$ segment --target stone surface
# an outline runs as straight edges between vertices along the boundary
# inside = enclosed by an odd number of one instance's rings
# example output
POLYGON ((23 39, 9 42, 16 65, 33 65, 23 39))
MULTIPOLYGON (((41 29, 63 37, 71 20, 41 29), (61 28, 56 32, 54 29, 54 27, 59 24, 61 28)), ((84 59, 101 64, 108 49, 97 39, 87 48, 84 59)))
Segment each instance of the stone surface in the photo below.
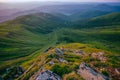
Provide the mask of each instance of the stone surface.
POLYGON ((63 55, 65 53, 63 51, 57 48, 55 48, 55 51, 57 55, 63 55))
POLYGON ((36 80, 62 80, 61 77, 51 71, 47 70, 42 72, 37 76, 36 80))
POLYGON ((102 52, 97 52, 99 53, 92 53, 92 57, 100 60, 103 62, 106 62, 107 60, 105 56, 103 55, 106 53, 102 52))
POLYGON ((55 63, 52 61, 49 62, 50 65, 54 65, 55 63))
POLYGON ((99 73, 95 70, 92 68, 86 65, 88 64, 85 63, 81 63, 79 67, 78 74, 79 74, 86 80, 109 80, 109 78, 99 73))
POLYGON ((59 58, 59 61, 65 63, 69 63, 67 61, 62 58, 59 58))

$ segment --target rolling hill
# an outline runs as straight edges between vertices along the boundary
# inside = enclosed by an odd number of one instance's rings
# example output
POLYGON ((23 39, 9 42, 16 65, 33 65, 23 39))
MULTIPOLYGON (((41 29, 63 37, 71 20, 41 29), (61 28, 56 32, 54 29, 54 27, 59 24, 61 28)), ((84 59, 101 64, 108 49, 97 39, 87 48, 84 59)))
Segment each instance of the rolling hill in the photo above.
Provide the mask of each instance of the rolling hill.
POLYGON ((46 40, 50 38, 47 36, 51 36, 47 33, 52 33, 54 29, 58 28, 65 25, 64 24, 65 21, 61 19, 58 18, 60 17, 53 16, 49 14, 45 13, 41 13, 39 14, 33 14, 19 17, 14 20, 10 21, 7 22, 0 25, 0 49, 2 54, 0 54, 1 57, 4 57, 0 59, 3 60, 5 60, 18 57, 21 56, 27 55, 33 52, 37 49, 41 49, 39 48, 44 45, 45 44, 43 43, 48 41, 46 40), (10 56, 14 54, 14 56, 10 57, 10 56), (30 52, 27 52, 28 51, 30 52))
POLYGON ((120 13, 118 12, 116 13, 112 13, 101 16, 96 17, 89 19, 84 20, 80 20, 76 21, 76 25, 77 24, 79 25, 76 27, 81 27, 79 28, 84 27, 90 28, 89 27, 91 28, 92 27, 97 27, 101 26, 99 27, 104 26, 109 26, 116 25, 120 25, 120 20, 119 16, 120 18, 120 13))
POLYGON ((90 10, 86 11, 83 11, 75 13, 69 16, 69 18, 73 21, 80 20, 89 19, 95 17, 104 15, 110 13, 109 11, 105 11, 95 10, 91 11, 93 10, 88 11, 90 10), (89 15, 88 16, 88 14, 89 14, 89 15))
MULTIPOLYGON (((93 52, 97 50, 104 51, 109 53, 111 54, 105 55, 109 58, 109 63, 107 63, 107 69, 112 68, 118 68, 119 59, 114 60, 118 55, 119 57, 120 47, 120 19, 119 17, 120 13, 113 13, 101 16, 88 19, 87 20, 79 21, 72 22, 66 19, 66 17, 63 17, 62 14, 55 13, 49 14, 51 13, 34 13, 36 14, 31 14, 18 17, 16 19, 5 22, 0 24, 0 52, 1 50, 0 57, 0 65, 1 63, 0 70, 0 75, 5 78, 9 75, 5 73, 7 68, 11 67, 12 66, 16 66, 20 65, 21 67, 25 69, 25 73, 17 78, 21 80, 26 80, 30 78, 36 71, 38 71, 41 66, 41 62, 43 65, 44 61, 48 61, 49 62, 50 57, 49 54, 44 54, 45 50, 50 48, 54 49, 54 47, 62 46, 65 47, 64 45, 69 48, 73 48, 77 47, 77 50, 81 44, 87 44, 86 48, 85 49, 88 53, 93 52), (77 46, 73 44, 78 42, 78 48, 77 46), (69 43, 73 43, 72 45, 69 45, 69 43), (117 64, 113 64, 113 62, 115 63, 117 64)), ((75 64, 75 61, 78 62, 84 61, 89 62, 89 60, 93 60, 92 59, 88 57, 86 58, 82 58, 75 55, 71 55, 66 53, 65 57, 63 58, 75 64), (72 62, 71 57, 75 58, 74 59, 73 62, 72 62), (80 61, 76 58, 81 58, 81 60, 80 61)), ((68 68, 71 73, 71 69, 74 70, 75 66, 74 64, 73 66, 68 68)), ((63 64, 64 66, 59 66, 60 70, 67 64, 63 64)), ((53 69, 57 67, 52 66, 51 69, 55 72, 57 72, 53 69)), ((46 68, 50 68, 49 67, 47 62, 46 64, 46 68)), ((62 73, 60 75, 62 76, 66 73, 62 73)), ((97 66, 97 62, 95 62, 96 64, 97 66)), ((60 63, 57 64, 60 65, 60 63)), ((112 74, 111 72, 110 75, 112 74)))

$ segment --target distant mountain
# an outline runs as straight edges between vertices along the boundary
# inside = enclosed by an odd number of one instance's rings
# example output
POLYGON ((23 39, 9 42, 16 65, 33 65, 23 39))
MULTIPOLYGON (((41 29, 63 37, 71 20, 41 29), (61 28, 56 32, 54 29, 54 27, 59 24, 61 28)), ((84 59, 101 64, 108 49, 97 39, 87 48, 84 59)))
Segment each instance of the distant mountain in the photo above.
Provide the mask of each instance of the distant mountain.
POLYGON ((97 10, 105 11, 114 12, 119 12, 120 10, 119 11, 120 7, 120 6, 116 4, 117 5, 113 4, 115 5, 108 4, 102 3, 104 4, 99 4, 93 7, 97 10))
POLYGON ((120 6, 116 5, 118 6, 113 5, 115 6, 111 5, 110 5, 106 3, 80 3, 82 4, 78 3, 72 3, 74 4, 69 4, 55 5, 48 5, 40 7, 33 9, 33 10, 45 12, 55 12, 64 14, 69 15, 70 15, 80 12, 95 11, 99 11, 112 12, 116 12, 120 11, 120 9, 119 11, 120 6))
POLYGON ((18 4, 4 4, 6 3, 2 4, 1 2, 0 9, 0 22, 2 22, 13 19, 19 16, 24 15, 30 14, 33 13, 45 12, 46 13, 57 13, 66 15, 72 18, 67 18, 73 20, 80 19, 89 18, 98 16, 103 15, 107 13, 118 12, 120 12, 120 6, 118 4, 114 5, 116 4, 112 5, 111 3, 59 3, 55 2, 51 3, 47 2, 48 3, 34 3, 30 2, 32 3, 18 4), (95 14, 92 13, 97 13, 95 14))

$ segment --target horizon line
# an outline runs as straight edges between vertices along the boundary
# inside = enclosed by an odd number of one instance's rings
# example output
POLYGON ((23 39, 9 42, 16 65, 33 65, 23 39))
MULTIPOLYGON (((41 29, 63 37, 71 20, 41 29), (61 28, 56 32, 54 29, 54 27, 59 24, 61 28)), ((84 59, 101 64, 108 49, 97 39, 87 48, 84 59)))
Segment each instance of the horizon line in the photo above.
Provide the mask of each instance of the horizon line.
POLYGON ((88 1, 23 1, 25 2, 20 1, 10 2, 5 2, 4 1, 0 2, 1 3, 24 3, 37 2, 54 2, 58 3, 56 2, 65 3, 120 3, 120 1, 100 1, 102 2, 98 1, 94 1, 88 2, 90 1, 86 2, 88 1))

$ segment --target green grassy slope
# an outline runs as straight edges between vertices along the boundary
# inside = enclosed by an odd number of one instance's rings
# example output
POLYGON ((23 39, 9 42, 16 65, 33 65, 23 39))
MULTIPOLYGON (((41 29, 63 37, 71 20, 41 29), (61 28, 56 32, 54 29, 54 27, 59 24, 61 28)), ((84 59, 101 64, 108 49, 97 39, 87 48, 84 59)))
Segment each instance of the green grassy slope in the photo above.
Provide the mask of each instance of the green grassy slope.
POLYGON ((76 22, 77 27, 80 27, 78 28, 83 27, 90 28, 94 27, 98 27, 109 26, 116 25, 120 25, 120 12, 115 12, 117 13, 113 13, 101 16, 90 19, 84 20, 80 21, 82 20, 76 22))
POLYGON ((0 24, 0 74, 4 74, 5 71, 6 73, 6 68, 11 67, 9 66, 19 65, 23 63, 25 63, 24 68, 27 67, 27 68, 29 67, 28 62, 30 62, 35 58, 40 55, 40 53, 44 51, 47 48, 52 45, 56 43, 56 39, 55 34, 52 30, 56 29, 56 28, 64 25, 64 20, 60 19, 59 17, 55 16, 45 13, 41 13, 39 14, 35 14, 27 15, 19 17, 14 20, 10 21, 0 24))
POLYGON ((43 46, 48 42, 50 38, 48 37, 51 35, 47 34, 53 31, 52 30, 63 25, 64 25, 63 21, 57 17, 53 16, 49 14, 43 13, 39 13, 41 14, 35 14, 23 16, 19 17, 16 19, 12 21, 10 21, 6 23, 1 24, 0 27, 0 48, 1 52, 0 56, 1 56, 0 60, 5 60, 14 58, 27 55, 30 54, 36 50, 41 48, 43 46))
MULTIPOLYGON (((89 43, 93 45, 96 45, 94 46, 99 48, 108 50, 119 53, 120 49, 119 44, 120 46, 120 14, 118 11, 117 13, 113 13, 97 17, 86 20, 80 21, 77 22, 78 25, 76 26, 75 24, 71 27, 74 28, 80 29, 76 31, 76 32, 72 31, 76 34, 74 35, 79 35, 82 37, 77 36, 78 38, 76 39, 81 39, 79 40, 85 43, 89 43), (76 33, 77 31, 79 32, 77 33, 76 33)), ((72 39, 71 37, 70 39, 72 39)))
POLYGON ((58 32, 62 34, 59 34, 58 35, 58 43, 64 42, 63 43, 77 42, 90 44, 95 47, 99 49, 107 50, 117 53, 119 53, 120 49, 120 30, 119 26, 114 27, 106 26, 106 29, 105 27, 101 28, 84 29, 66 29, 68 28, 60 30, 60 32, 58 32))
MULTIPOLYGON (((76 26, 77 25, 73 25, 69 27, 68 25, 73 24, 71 23, 67 24, 67 22, 59 17, 60 16, 55 16, 50 14, 44 13, 39 13, 41 14, 35 13, 37 14, 34 14, 22 16, 19 17, 14 20, 10 21, 0 24, 0 65, 1 63, 0 70, 2 75, 3 73, 5 68, 15 65, 20 65, 24 68, 26 69, 30 67, 36 59, 39 55, 40 56, 43 51, 49 47, 58 45, 59 44, 76 43, 83 43, 90 44, 90 47, 105 50, 112 52, 115 56, 119 56, 120 48, 120 26, 119 13, 114 13, 107 15, 95 18, 93 18, 88 22, 89 21, 84 22, 87 24, 82 23, 84 24, 76 23, 79 24, 75 30, 76 26), (86 27, 86 28, 80 28, 82 27, 80 26, 86 27), (89 28, 88 29, 87 27, 91 27, 89 28)), ((39 67, 35 68, 36 72, 37 71, 39 67)), ((34 72, 31 71, 29 74, 25 74, 28 75, 34 72)))
POLYGON ((93 10, 89 10, 91 11, 84 11, 75 13, 69 16, 69 17, 72 21, 77 20, 81 19, 80 20, 88 19, 99 16, 104 15, 110 13, 106 11, 93 10))

